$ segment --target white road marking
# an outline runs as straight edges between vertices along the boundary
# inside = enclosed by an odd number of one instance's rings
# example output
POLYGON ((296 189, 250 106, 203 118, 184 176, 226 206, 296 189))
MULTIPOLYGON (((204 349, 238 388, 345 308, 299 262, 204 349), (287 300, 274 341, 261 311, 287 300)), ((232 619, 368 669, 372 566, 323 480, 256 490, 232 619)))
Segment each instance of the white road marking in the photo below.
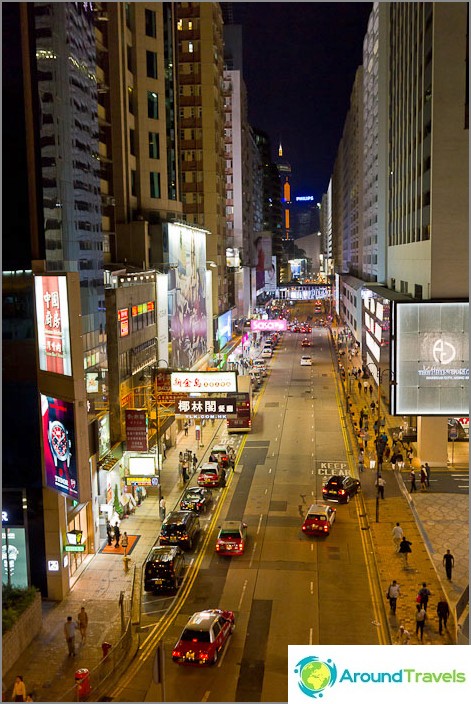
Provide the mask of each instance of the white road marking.
POLYGON ((202 702, 207 701, 208 701, 210 694, 210 690, 206 691, 201 700, 202 702))
POLYGON ((311 596, 314 592, 313 593, 313 588, 314 586, 312 580, 310 583, 310 590, 311 596))
POLYGON ((249 581, 245 580, 244 583, 242 590, 241 597, 239 601, 237 610, 240 611, 242 603, 245 593, 248 582, 249 581))
POLYGON ((249 568, 253 567, 252 566, 254 557, 257 544, 255 541, 252 551, 252 554, 251 559, 249 563, 249 568))
POLYGON ((313 630, 314 629, 310 628, 309 637, 309 645, 312 645, 313 643, 313 630))
POLYGON ((259 520, 257 529, 256 534, 258 535, 260 531, 262 519, 263 519, 263 514, 261 514, 259 520))

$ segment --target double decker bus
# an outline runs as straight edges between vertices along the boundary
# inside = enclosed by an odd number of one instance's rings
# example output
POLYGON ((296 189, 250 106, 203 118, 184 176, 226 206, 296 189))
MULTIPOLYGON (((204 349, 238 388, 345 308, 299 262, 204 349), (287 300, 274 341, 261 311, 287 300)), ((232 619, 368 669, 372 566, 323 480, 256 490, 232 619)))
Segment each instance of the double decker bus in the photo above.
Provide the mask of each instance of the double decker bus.
POLYGON ((238 376, 237 383, 238 390, 235 395, 236 414, 231 418, 227 418, 227 429, 229 433, 240 432, 251 432, 252 420, 252 402, 251 379, 249 375, 238 376))

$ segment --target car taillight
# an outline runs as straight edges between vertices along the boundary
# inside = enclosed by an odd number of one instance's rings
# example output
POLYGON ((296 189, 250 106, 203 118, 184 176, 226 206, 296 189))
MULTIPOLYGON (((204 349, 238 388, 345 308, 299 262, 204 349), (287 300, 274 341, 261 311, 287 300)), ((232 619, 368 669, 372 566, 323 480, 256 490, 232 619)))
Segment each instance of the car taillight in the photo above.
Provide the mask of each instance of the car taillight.
POLYGON ((181 652, 177 650, 173 650, 172 655, 172 657, 177 657, 177 658, 181 657, 181 652))
POLYGON ((339 491, 338 489, 338 494, 340 495, 344 495, 346 493, 345 490, 341 489, 339 491))
POLYGON ((204 652, 200 652, 199 655, 199 659, 200 661, 204 661, 208 660, 208 653, 204 652))
POLYGON ((238 548, 240 550, 242 550, 243 547, 243 543, 239 543, 238 548))
POLYGON ((328 532, 328 527, 326 524, 323 529, 325 532, 328 532))
POLYGON ((323 487, 322 490, 323 493, 327 493, 328 492, 328 488, 327 487, 323 487))
POLYGON ((220 550, 221 547, 219 543, 217 543, 216 546, 216 550, 220 550))

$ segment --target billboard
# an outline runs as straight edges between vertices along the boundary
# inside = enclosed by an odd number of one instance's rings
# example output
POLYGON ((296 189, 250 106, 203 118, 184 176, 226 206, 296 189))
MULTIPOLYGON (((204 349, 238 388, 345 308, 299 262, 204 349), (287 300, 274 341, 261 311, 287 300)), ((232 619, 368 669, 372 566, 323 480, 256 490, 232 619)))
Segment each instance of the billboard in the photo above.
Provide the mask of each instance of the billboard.
POLYGON ((127 451, 148 452, 148 431, 147 414, 146 410, 126 409, 125 412, 125 418, 127 451))
POLYGON ((256 270, 256 288, 258 292, 265 287, 265 271, 270 271, 272 264, 272 239, 270 233, 260 233, 255 239, 253 245, 254 249, 253 260, 253 264, 256 270))
POLYGON ((176 414, 184 415, 189 414, 196 416, 205 416, 209 414, 214 414, 224 416, 236 414, 237 410, 236 405, 236 399, 233 397, 201 398, 197 398, 189 396, 182 396, 177 401, 175 409, 176 414))
POLYGON ((2 524, 2 585, 11 584, 12 587, 25 588, 29 587, 28 578, 28 565, 26 547, 26 535, 24 527, 9 527, 2 524))
POLYGON ((220 351, 232 338, 232 312, 231 310, 218 317, 217 328, 217 338, 220 351))
POLYGON ((69 318, 66 276, 35 275, 34 279, 35 287, 35 295, 37 334, 40 370, 71 376, 72 372, 69 318))
POLYGON ((250 328, 252 332, 279 331, 287 331, 287 319, 274 319, 270 320, 266 319, 251 319, 250 324, 250 328))
POLYGON ((237 392, 237 380, 235 372, 221 372, 212 371, 208 372, 172 372, 171 377, 171 387, 173 392, 185 392, 189 393, 200 392, 237 392))
POLYGON ((79 500, 79 492, 77 472, 74 409, 73 403, 40 394, 41 402, 42 429, 45 476, 46 486, 66 495, 75 500, 79 500))
MULTIPOLYGON (((171 366, 182 368, 191 368, 207 352, 207 326, 206 285, 206 231, 188 226, 172 223, 166 225, 168 255, 169 261, 176 266, 169 272, 169 287, 170 321, 172 348, 171 366)), ((160 338, 159 340, 159 356, 160 354, 160 338)))
POLYGON ((394 309, 394 346, 392 352, 394 379, 392 398, 392 413, 404 415, 436 415, 467 416, 469 412, 469 302, 434 302, 408 303, 396 302, 394 309))

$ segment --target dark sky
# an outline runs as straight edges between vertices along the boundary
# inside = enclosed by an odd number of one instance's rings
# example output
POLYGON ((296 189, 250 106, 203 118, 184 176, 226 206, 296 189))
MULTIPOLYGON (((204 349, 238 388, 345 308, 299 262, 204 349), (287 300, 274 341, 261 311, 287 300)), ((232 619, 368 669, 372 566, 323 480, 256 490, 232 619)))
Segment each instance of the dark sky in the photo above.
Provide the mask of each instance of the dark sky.
POLYGON ((372 3, 342 2, 323 3, 311 2, 233 2, 234 22, 243 26, 243 74, 247 88, 250 124, 267 132, 271 139, 273 156, 277 155, 280 138, 283 146, 283 156, 292 166, 292 199, 297 195, 314 195, 317 202, 327 189, 348 109, 355 73, 362 60, 362 47, 372 3))

